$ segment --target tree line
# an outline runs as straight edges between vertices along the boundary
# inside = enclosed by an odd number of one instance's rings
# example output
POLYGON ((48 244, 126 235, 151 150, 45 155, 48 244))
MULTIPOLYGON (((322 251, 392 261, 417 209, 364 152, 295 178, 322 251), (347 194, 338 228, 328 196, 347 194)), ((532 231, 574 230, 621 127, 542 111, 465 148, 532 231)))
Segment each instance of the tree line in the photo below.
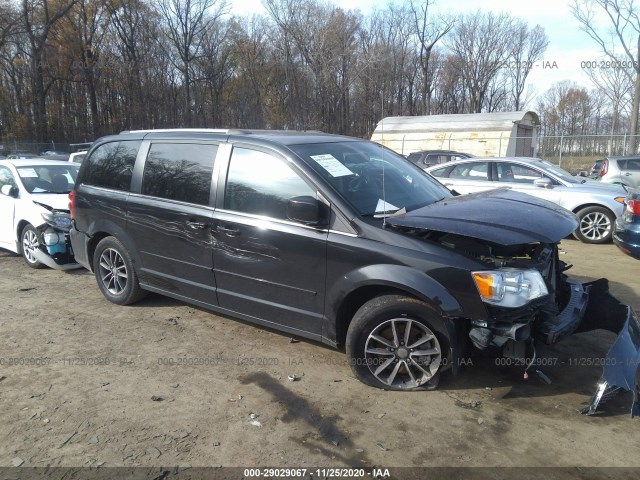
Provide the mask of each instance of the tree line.
MULTIPOLYGON (((224 0, 157 0, 0 0, 0 139, 67 142, 92 140, 102 135, 129 129, 189 127, 317 130, 364 137, 370 136, 378 121, 385 116, 506 111, 523 109, 533 97, 526 80, 535 64, 543 58, 549 42, 543 28, 510 15, 479 11, 455 17, 440 12, 431 0, 414 0, 401 5, 390 4, 367 15, 318 0, 264 0, 265 14, 231 15, 224 0)), ((626 113, 618 104, 617 121, 626 113)), ((604 117, 614 111, 607 107, 604 117)))

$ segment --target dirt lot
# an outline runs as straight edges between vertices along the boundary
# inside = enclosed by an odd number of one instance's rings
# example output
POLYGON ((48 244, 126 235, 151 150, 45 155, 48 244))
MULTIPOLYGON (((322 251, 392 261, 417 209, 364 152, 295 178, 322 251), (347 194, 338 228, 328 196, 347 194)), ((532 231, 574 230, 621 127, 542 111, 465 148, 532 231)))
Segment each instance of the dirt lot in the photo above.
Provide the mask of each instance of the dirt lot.
MULTIPOLYGON (((622 395, 607 403, 599 415, 585 418, 575 411, 587 402, 601 370, 590 362, 603 357, 615 336, 606 332, 581 333, 542 353, 555 364, 542 369, 554 382, 546 386, 535 375, 525 382, 522 367, 498 366, 491 356, 476 356, 460 377, 445 376, 438 392, 394 393, 370 388, 355 380, 341 352, 220 316, 158 296, 151 296, 136 306, 121 307, 108 303, 100 293, 91 274, 83 270, 70 273, 28 269, 19 258, 0 250, 0 358, 0 466, 10 466, 18 458, 27 466, 286 466, 388 466, 640 466, 640 419, 629 419, 630 395, 622 395), (290 373, 302 378, 289 382, 290 373)), ((608 276, 613 294, 640 310, 640 263, 623 255, 613 245, 589 246, 565 239, 562 259, 576 266, 570 272, 584 280, 608 276)))

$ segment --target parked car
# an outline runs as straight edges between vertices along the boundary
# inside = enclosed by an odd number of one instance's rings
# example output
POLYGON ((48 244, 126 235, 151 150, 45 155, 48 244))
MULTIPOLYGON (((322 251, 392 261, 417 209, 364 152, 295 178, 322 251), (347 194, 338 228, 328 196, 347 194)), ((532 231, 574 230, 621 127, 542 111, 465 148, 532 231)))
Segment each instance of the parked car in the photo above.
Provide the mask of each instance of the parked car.
POLYGON ((87 151, 80 151, 78 152, 72 153, 69 157, 68 161, 70 162, 77 163, 82 163, 86 155, 87 151))
POLYGON ((10 153, 7 157, 7 159, 15 160, 18 159, 41 159, 41 157, 35 153, 23 151, 15 151, 10 153))
POLYGON ((622 156, 620 157, 608 157, 604 159, 603 164, 599 172, 600 180, 605 183, 614 184, 620 184, 629 187, 635 188, 640 186, 640 156, 622 156))
POLYGON ((640 259, 640 193, 634 191, 630 192, 625 202, 626 206, 624 215, 619 218, 616 223, 616 229, 614 235, 613 240, 620 250, 636 259, 640 259))
POLYGON ((26 264, 32 268, 49 267, 64 270, 81 267, 75 261, 70 246, 68 233, 71 225, 68 207, 68 194, 72 189, 79 168, 66 162, 39 160, 5 160, 0 166, 0 247, 22 255, 26 264))
POLYGON ((69 159, 69 153, 61 151, 47 151, 41 154, 42 157, 48 160, 53 160, 68 161, 69 159))
POLYGON ((604 159, 600 159, 595 161, 589 172, 589 176, 593 177, 597 177, 599 174, 601 169, 604 162, 604 159))
POLYGON ((424 169, 431 166, 461 159, 472 158, 474 155, 448 150, 428 150, 415 152, 408 155, 408 160, 424 169))
POLYGON ((484 158, 459 161, 429 168, 427 172, 434 176, 446 186, 461 194, 484 191, 501 187, 505 187, 550 201, 576 214, 579 219, 579 226, 573 233, 576 238, 585 243, 605 243, 611 241, 617 218, 623 214, 626 191, 622 186, 608 185, 595 181, 573 176, 555 165, 539 159, 518 157, 506 157, 502 158, 484 158))
MULTIPOLYGON (((70 200, 72 222, 71 241, 77 262, 93 271, 100 291, 114 304, 133 304, 149 290, 221 313, 335 346, 344 346, 355 376, 369 385, 392 390, 434 389, 443 370, 458 371, 468 342, 480 350, 494 346, 517 358, 532 358, 534 338, 553 344, 579 328, 630 329, 640 337, 640 327, 633 312, 607 294, 606 279, 586 286, 565 276, 565 266, 558 256, 558 242, 578 227, 576 215, 556 205, 515 191, 503 190, 455 197, 445 187, 403 157, 373 142, 341 136, 305 133, 176 130, 129 132, 96 140, 82 164, 70 200), (598 309, 613 302, 606 319, 598 309), (588 305, 594 319, 585 314, 588 305)), ((635 385, 635 368, 624 370, 622 366, 605 373, 603 391, 616 385, 626 390, 635 385)), ((623 335, 618 341, 630 356, 640 348, 623 335)), ((594 409, 600 398, 595 396, 590 406, 594 409)))

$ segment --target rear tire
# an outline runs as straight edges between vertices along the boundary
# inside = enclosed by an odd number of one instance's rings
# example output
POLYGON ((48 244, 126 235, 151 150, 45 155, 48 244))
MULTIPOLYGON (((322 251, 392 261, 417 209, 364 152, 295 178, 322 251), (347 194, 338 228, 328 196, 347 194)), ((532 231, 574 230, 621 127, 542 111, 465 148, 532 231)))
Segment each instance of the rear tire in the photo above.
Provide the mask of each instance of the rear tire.
POLYGON ((129 305, 141 300, 147 293, 140 288, 138 279, 130 256, 120 241, 113 237, 106 237, 99 242, 95 250, 93 258, 93 268, 98 286, 107 300, 118 305, 129 305))
POLYGON ((39 245, 38 233, 32 225, 28 224, 23 229, 20 236, 20 242, 22 254, 25 264, 31 268, 36 269, 41 269, 45 267, 45 265, 37 260, 34 256, 34 251, 39 249, 39 245))
POLYGON ((598 206, 592 206, 579 210, 577 214, 580 223, 573 236, 584 243, 595 244, 601 244, 611 242, 615 228, 615 217, 612 212, 606 208, 598 206))
POLYGON ((357 378, 368 385, 389 390, 427 390, 436 388, 439 380, 440 372, 446 362, 446 357, 450 341, 447 334, 437 327, 442 322, 435 318, 435 312, 424 302, 415 298, 398 295, 384 295, 366 302, 355 314, 349 326, 346 338, 346 352, 352 369, 357 378))

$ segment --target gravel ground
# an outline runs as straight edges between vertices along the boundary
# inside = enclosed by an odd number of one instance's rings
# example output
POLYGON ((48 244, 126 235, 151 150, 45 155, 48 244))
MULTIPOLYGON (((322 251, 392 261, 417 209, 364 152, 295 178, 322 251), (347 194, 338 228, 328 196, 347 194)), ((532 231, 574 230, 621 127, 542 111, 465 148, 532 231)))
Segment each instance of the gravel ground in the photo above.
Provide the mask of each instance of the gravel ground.
MULTIPOLYGON (((548 386, 535 375, 523 380, 523 367, 498 365, 490 355, 474 355, 459 377, 445 375, 437 392, 388 392, 365 386, 353 377, 343 353, 305 340, 298 340, 152 294, 135 306, 121 307, 108 303, 101 295, 90 272, 82 270, 69 273, 28 269, 20 258, 0 250, 0 405, 0 466, 131 466, 372 466, 640 466, 640 419, 629 419, 630 395, 617 396, 595 417, 583 417, 575 411, 586 403, 601 373, 597 363, 605 354, 615 335, 601 331, 578 334, 540 353, 547 365, 540 367, 553 382, 548 386), (288 375, 297 375, 298 381, 288 381, 288 375)), ((608 276, 613 294, 636 309, 640 308, 639 262, 623 255, 613 245, 591 246, 564 239, 562 259, 575 265, 570 273, 584 280, 608 276)))

